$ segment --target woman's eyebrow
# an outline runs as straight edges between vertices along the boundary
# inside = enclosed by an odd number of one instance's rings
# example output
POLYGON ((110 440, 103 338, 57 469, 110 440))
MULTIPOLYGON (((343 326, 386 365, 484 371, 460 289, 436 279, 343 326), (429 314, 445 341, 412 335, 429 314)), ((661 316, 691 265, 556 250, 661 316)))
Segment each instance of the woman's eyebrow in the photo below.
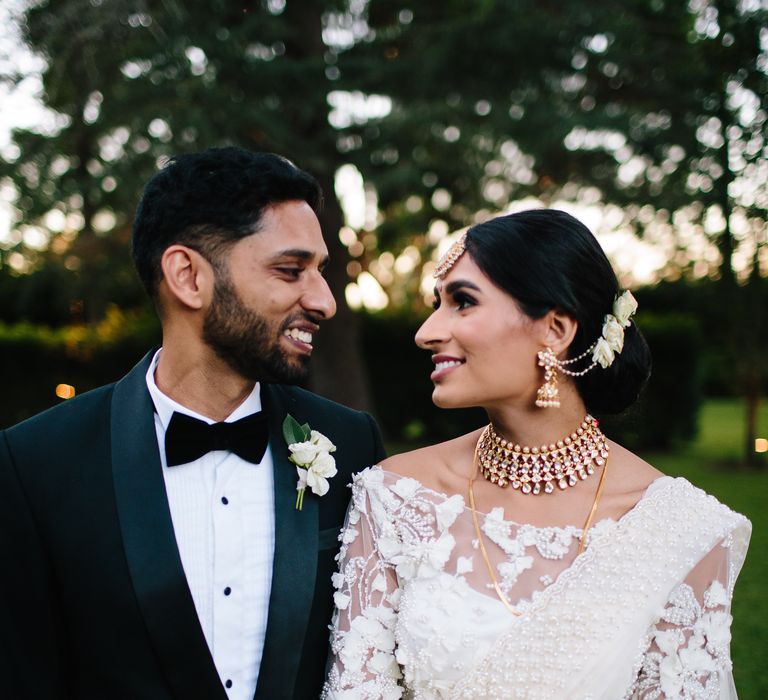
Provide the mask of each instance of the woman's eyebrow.
POLYGON ((459 289, 465 287, 479 292, 481 289, 477 285, 472 282, 468 280, 458 279, 460 280, 455 280, 447 284, 444 291, 448 294, 453 294, 459 289))

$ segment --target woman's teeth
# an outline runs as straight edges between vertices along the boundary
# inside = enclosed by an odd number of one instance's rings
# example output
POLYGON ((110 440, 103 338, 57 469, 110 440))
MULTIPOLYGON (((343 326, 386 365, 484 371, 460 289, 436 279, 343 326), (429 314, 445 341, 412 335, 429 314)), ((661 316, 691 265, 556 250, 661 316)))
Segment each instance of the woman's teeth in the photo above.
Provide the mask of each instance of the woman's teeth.
POLYGON ((311 345, 312 341, 312 333, 294 328, 285 331, 285 335, 290 338, 294 340, 299 341, 308 345, 311 345))
POLYGON ((435 370, 438 371, 451 367, 458 366, 463 363, 459 361, 444 361, 442 362, 438 362, 435 366, 435 370))

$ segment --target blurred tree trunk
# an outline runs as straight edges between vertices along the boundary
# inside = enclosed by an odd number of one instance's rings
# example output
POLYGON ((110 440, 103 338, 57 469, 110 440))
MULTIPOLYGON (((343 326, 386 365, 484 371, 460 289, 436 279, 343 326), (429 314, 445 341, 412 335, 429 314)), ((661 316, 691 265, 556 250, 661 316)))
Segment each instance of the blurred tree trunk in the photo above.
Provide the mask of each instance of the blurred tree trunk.
MULTIPOLYGON (((345 299, 345 288, 350 280, 345 269, 350 256, 337 235, 344 224, 344 215, 335 190, 335 171, 339 164, 335 133, 328 124, 327 90, 303 90, 303 97, 287 107, 288 117, 301 134, 301 142, 312 145, 307 152, 286 154, 318 179, 324 193, 324 206, 319 218, 330 256, 326 277, 337 304, 337 313, 333 319, 321 325, 312 362, 311 388, 318 393, 353 408, 370 411, 372 407, 371 395, 361 346, 360 319, 348 306, 345 299)), ((327 3, 315 1, 307 3, 287 3, 284 13, 285 22, 293 29, 286 41, 286 54, 310 66, 319 85, 328 81, 324 73, 327 47, 322 38, 323 14, 328 8, 327 3)))
POLYGON ((339 239, 338 233, 343 223, 343 215, 338 200, 335 196, 332 176, 325 175, 320 181, 326 196, 325 206, 320 219, 330 256, 326 276, 337 303, 337 314, 332 320, 321 325, 312 367, 311 388, 318 393, 357 409, 370 411, 372 407, 370 389, 362 349, 360 316, 350 309, 345 300, 345 288, 349 280, 346 270, 348 252, 339 239))

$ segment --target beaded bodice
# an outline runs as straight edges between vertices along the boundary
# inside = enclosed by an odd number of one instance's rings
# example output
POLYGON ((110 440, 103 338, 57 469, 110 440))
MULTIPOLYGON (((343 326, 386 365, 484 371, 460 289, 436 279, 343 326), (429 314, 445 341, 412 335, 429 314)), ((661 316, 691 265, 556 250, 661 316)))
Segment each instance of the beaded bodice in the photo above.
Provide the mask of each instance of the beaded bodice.
POLYGON ((580 529, 574 526, 544 528, 508 521, 499 507, 479 518, 490 560, 504 594, 520 614, 514 617, 499 601, 480 556, 470 514, 461 495, 447 496, 427 489, 416 480, 391 474, 374 467, 357 476, 340 556, 341 566, 335 577, 334 662, 324 698, 503 698, 596 700, 602 698, 722 697, 706 693, 730 684, 728 645, 730 595, 747 545, 748 522, 682 480, 665 477, 653 483, 639 503, 619 521, 602 520, 587 533, 587 550, 577 557, 580 529), (700 669, 691 674, 679 662, 695 646, 700 669), (678 681, 688 694, 673 695, 666 691, 678 681), (679 528, 669 510, 678 512, 679 528))

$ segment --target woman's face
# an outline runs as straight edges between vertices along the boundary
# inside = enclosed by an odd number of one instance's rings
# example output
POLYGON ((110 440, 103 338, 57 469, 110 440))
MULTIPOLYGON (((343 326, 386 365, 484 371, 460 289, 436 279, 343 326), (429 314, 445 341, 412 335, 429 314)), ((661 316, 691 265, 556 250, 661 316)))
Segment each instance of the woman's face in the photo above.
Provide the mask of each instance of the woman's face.
POLYGON ((536 391, 544 375, 537 363, 537 352, 545 347, 547 319, 535 320, 526 315, 511 296, 490 281, 466 252, 436 285, 435 310, 416 333, 417 346, 431 351, 435 369, 431 375, 434 385, 433 402, 442 409, 475 406, 490 407, 497 404, 513 401, 525 406, 534 404, 536 391))

